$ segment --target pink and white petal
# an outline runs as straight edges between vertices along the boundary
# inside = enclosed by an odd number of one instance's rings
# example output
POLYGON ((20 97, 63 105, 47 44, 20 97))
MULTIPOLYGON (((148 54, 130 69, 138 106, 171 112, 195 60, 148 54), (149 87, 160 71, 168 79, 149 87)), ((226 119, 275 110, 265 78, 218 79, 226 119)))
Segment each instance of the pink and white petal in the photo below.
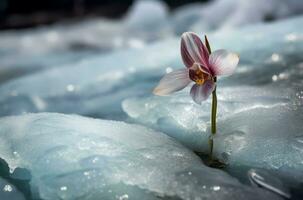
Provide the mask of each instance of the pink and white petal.
POLYGON ((200 64, 207 68, 209 64, 208 62, 209 58, 209 53, 206 47, 200 39, 199 36, 192 32, 186 32, 182 34, 181 39, 181 53, 182 59, 186 67, 190 68, 195 62, 200 64))
POLYGON ((154 94, 157 95, 162 96, 170 94, 177 91, 181 90, 187 86, 191 81, 189 77, 189 73, 188 69, 183 69, 179 70, 173 71, 167 74, 162 78, 157 86, 153 91, 154 94))
POLYGON ((198 85, 198 84, 193 85, 190 91, 190 94, 192 98, 197 104, 201 104, 201 102, 206 100, 208 98, 215 88, 215 83, 213 81, 209 80, 202 85, 198 85))
POLYGON ((237 66, 239 61, 239 57, 238 54, 229 52, 225 50, 221 49, 222 50, 217 50, 212 53, 209 58, 209 60, 211 71, 212 71, 214 76, 227 75, 232 75, 237 66))

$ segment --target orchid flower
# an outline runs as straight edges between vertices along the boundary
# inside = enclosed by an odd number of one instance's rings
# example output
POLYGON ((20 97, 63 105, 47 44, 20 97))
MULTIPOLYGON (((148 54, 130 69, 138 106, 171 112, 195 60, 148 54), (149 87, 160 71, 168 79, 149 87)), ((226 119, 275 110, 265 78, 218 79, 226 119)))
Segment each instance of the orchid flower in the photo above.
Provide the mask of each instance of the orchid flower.
POLYGON ((207 37, 205 35, 205 44, 200 40, 199 36, 192 32, 184 32, 181 37, 181 57, 186 68, 170 72, 161 79, 158 85, 154 90, 153 93, 161 96, 170 94, 183 89, 192 82, 194 82, 193 86, 191 87, 190 94, 193 100, 198 104, 207 99, 212 94, 211 126, 211 132, 212 134, 209 139, 210 149, 210 159, 212 162, 213 142, 213 137, 216 132, 216 121, 217 105, 216 86, 217 76, 232 75, 239 61, 239 56, 236 54, 223 49, 217 50, 212 53, 207 37))
POLYGON ((201 104, 201 102, 207 99, 214 90, 216 86, 215 80, 217 76, 230 75, 233 73, 239 61, 239 57, 237 54, 229 52, 223 49, 217 50, 212 53, 210 53, 208 49, 196 34, 191 32, 185 32, 181 37, 181 54, 183 62, 186 68, 170 72, 163 77, 160 81, 158 85, 154 90, 153 93, 157 95, 164 96, 183 89, 187 86, 192 82, 196 83, 191 87, 190 94, 192 98, 196 103, 201 104))

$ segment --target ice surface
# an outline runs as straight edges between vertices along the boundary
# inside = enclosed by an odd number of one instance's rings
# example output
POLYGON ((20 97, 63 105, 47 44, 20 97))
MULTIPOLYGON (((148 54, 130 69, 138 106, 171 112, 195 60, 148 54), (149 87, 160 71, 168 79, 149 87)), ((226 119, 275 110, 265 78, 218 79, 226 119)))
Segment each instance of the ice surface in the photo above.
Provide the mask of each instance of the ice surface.
MULTIPOLYGON (((31 74, 6 82, 0 86, 0 100, 2 107, 0 107, 0 115, 19 114, 25 112, 37 112, 46 111, 82 114, 92 116, 120 119, 124 116, 121 107, 121 101, 126 98, 140 96, 151 96, 151 91, 165 71, 183 67, 179 54, 179 39, 175 38, 158 42, 140 49, 124 50, 105 55, 91 56, 79 62, 65 65, 31 74)), ((284 88, 290 84, 295 84, 289 80, 296 79, 299 85, 302 58, 300 56, 303 48, 302 41, 302 31, 296 29, 303 21, 302 17, 270 25, 260 25, 232 31, 219 32, 209 36, 213 48, 227 48, 238 52, 241 56, 240 66, 233 78, 219 80, 223 85, 260 85, 274 82, 284 88)))
POLYGON ((21 116, 0 118, 0 157, 6 160, 12 170, 17 167, 27 168, 32 173, 31 187, 40 194, 42 199, 131 199, 228 199, 278 199, 280 198, 264 190, 243 185, 236 180, 220 170, 206 167, 196 155, 166 135, 138 125, 132 125, 120 122, 100 120, 71 115, 42 113, 38 114, 29 114, 21 116))
MULTIPOLYGON (((87 56, 107 52, 113 49, 121 47, 120 44, 114 45, 116 38, 119 38, 121 34, 121 25, 116 22, 102 19, 94 19, 75 24, 58 24, 48 27, 42 27, 20 31, 2 31, 0 34, 0 56, 1 60, 0 64, 0 81, 2 82, 8 79, 20 76, 27 73, 52 67, 56 67, 66 63, 73 63, 87 56)), ((123 39, 121 39, 121 45, 123 45, 123 39)))
POLYGON ((143 48, 146 44, 152 42, 161 38, 165 38, 172 35, 172 31, 168 23, 168 8, 163 2, 154 0, 148 0, 144 1, 136 1, 128 12, 125 17, 119 20, 113 20, 100 18, 86 19, 80 22, 61 23, 43 27, 39 27, 26 30, 14 31, 16 30, 2 31, 0 33, 0 83, 19 76, 41 70, 52 68, 59 67, 67 63, 72 64, 94 55, 98 55, 121 49, 130 48, 139 49, 143 48), (144 18, 141 14, 144 13, 144 18))
MULTIPOLYGON (((303 19, 299 18, 266 26, 260 25, 244 28, 239 31, 219 32, 209 39, 213 41, 220 40, 221 46, 228 47, 231 43, 233 48, 240 52, 240 65, 235 74, 231 77, 219 79, 218 86, 218 133, 215 138, 215 156, 228 163, 231 168, 250 167, 265 168, 278 173, 282 177, 292 178, 292 184, 302 185, 303 175, 302 171, 303 167, 302 125, 303 117, 302 110, 303 60, 302 56, 303 48, 302 31, 296 29, 297 23, 303 19)), ((123 102, 123 108, 130 117, 130 121, 143 124, 164 132, 171 136, 176 138, 192 149, 199 151, 207 152, 208 148, 207 142, 210 131, 210 99, 200 106, 192 103, 188 89, 168 97, 157 97, 153 96, 142 98, 137 97, 128 99, 123 102)))
MULTIPOLYGON (((168 97, 153 97, 151 91, 164 73, 183 67, 180 57, 179 38, 171 36, 191 29, 202 35, 205 31, 221 29, 208 35, 213 49, 225 48, 238 52, 241 56, 240 66, 232 77, 220 79, 218 87, 219 108, 218 119, 218 133, 215 139, 215 156, 228 164, 227 171, 244 182, 249 178, 255 185, 286 197, 291 196, 290 186, 300 188, 303 184, 303 134, 302 130, 303 82, 303 32, 300 28, 303 23, 303 16, 268 25, 260 24, 233 30, 229 28, 296 15, 302 11, 302 1, 262 0, 245 1, 219 0, 204 4, 193 4, 179 9, 171 14, 163 1, 136 1, 130 10, 121 20, 89 19, 77 23, 59 24, 20 31, 11 30, 0 33, 0 116, 4 116, 32 112, 51 112, 74 113, 90 116, 114 119, 125 119, 130 122, 142 124, 169 135, 193 150, 208 152, 210 100, 198 107, 190 98, 187 90, 168 97)), ((6 160, 11 168, 11 175, 0 180, 0 199, 24 199, 24 191, 16 187, 12 180, 28 181, 31 177, 27 170, 32 174, 31 188, 34 196, 49 199, 224 199, 271 199, 276 197, 263 190, 245 186, 224 172, 208 168, 189 150, 163 134, 136 125, 58 114, 32 114, 0 119, 0 156, 6 160)))
POLYGON ((165 2, 158 0, 137 0, 127 13, 124 19, 126 28, 131 35, 134 38, 142 38, 146 41, 153 41, 160 38, 170 36, 172 35, 172 28, 169 22, 169 12, 168 14, 169 9, 165 2))
POLYGON ((64 23, 18 31, 13 30, 0 32, 0 83, 18 77, 37 71, 51 68, 60 67, 65 64, 74 64, 81 60, 89 57, 111 52, 115 50, 129 48, 143 48, 149 43, 157 40, 171 37, 174 33, 178 35, 184 31, 193 30, 203 34, 206 31, 244 25, 263 21, 266 19, 275 19, 300 14, 303 9, 303 5, 302 1, 292 0, 287 1, 279 0, 269 0, 265 2, 262 0, 219 0, 206 4, 191 4, 180 8, 172 14, 168 11, 167 5, 163 2, 158 0, 137 0, 123 18, 119 20, 112 20, 100 18, 92 19, 86 19, 81 22, 73 23, 75 22, 64 23))
POLYGON ((290 192, 283 183, 282 181, 275 176, 273 174, 269 173, 265 170, 259 170, 261 169, 255 170, 257 169, 252 169, 248 171, 249 179, 252 184, 257 187, 261 187, 266 188, 271 191, 275 192, 286 198, 291 198, 290 192))
POLYGON ((158 77, 165 72, 165 66, 169 66, 177 56, 177 51, 172 51, 170 47, 177 44, 175 39, 165 41, 166 49, 163 48, 163 43, 156 44, 149 47, 144 50, 132 50, 122 51, 111 54, 86 59, 79 63, 59 67, 31 74, 18 79, 15 79, 0 86, 1 93, 0 102, 4 106, 0 108, 0 115, 18 114, 24 112, 52 111, 70 113, 78 113, 105 117, 109 115, 119 117, 122 112, 120 104, 125 97, 145 94, 150 93, 158 77), (161 69, 158 71, 152 71, 155 69, 161 69))
MULTIPOLYGON (((79 22, 67 23, 60 23, 49 26, 45 26, 24 30, 17 31, 13 30, 5 31, 1 31, 0 47, 0 55, 6 58, 11 58, 12 54, 19 55, 28 55, 33 56, 38 55, 42 55, 46 53, 59 53, 71 51, 75 51, 96 50, 106 52, 124 47, 131 47, 136 48, 144 46, 144 41, 155 40, 164 37, 162 29, 167 29, 164 23, 167 21, 168 13, 168 9, 164 2, 156 0, 148 0, 144 1, 136 1, 123 19, 119 20, 113 20, 101 18, 86 19, 79 22), (136 35, 139 31, 143 34, 136 35)), ((167 34, 166 36, 171 36, 171 34, 167 34)))
POLYGON ((193 30, 199 32, 203 32, 216 29, 226 29, 261 22, 274 20, 291 16, 301 14, 303 10, 303 2, 296 0, 285 1, 283 0, 269 0, 265 1, 261 0, 216 0, 208 3, 197 3, 184 6, 175 11, 172 18, 175 26, 174 28, 177 33, 181 33, 188 30, 193 30))

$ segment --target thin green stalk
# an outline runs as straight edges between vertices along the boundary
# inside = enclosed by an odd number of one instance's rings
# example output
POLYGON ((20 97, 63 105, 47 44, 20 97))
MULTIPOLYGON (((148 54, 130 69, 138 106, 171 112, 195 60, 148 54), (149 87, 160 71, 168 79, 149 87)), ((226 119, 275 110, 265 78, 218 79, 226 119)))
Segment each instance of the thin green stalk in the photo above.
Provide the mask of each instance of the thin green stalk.
MULTIPOLYGON (((217 107, 217 103, 216 86, 214 90, 212 93, 212 100, 211 117, 211 132, 212 136, 211 134, 209 141, 210 149, 210 158, 212 161, 213 149, 213 145, 214 147, 213 141, 213 137, 216 133, 216 123, 217 107)), ((214 79, 214 82, 216 82, 216 79, 214 79)))
MULTIPOLYGON (((212 103, 211 118, 211 130, 212 134, 215 134, 216 132, 216 123, 217 107, 217 102, 216 87, 215 87, 214 91, 212 93, 212 103)), ((213 81, 216 82, 216 80, 213 81)))
MULTIPOLYGON (((210 153, 210 159, 212 162, 213 148, 214 146, 213 141, 213 137, 216 133, 216 124, 217 106, 217 100, 216 89, 216 85, 215 88, 213 92, 212 93, 212 99, 211 116, 211 135, 209 139, 210 153)), ((205 37, 205 44, 209 52, 210 55, 211 53, 211 49, 206 35, 205 37)), ((217 80, 215 76, 214 79, 215 84, 217 80)))

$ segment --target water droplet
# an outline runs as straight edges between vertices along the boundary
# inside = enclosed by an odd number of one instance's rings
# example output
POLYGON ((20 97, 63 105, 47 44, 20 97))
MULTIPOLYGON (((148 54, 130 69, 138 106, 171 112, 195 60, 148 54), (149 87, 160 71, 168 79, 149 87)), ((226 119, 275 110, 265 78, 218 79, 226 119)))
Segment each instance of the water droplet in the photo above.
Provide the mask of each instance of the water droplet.
POLYGON ((275 82, 278 80, 278 76, 277 75, 273 75, 272 77, 272 81, 275 82))
POLYGON ((299 91, 301 92, 297 92, 296 95, 296 105, 300 106, 303 105, 303 91, 299 91))
POLYGON ((220 190, 220 186, 213 186, 212 190, 213 189, 215 191, 219 191, 220 190))
POLYGON ((73 92, 75 89, 74 85, 70 84, 66 86, 66 90, 69 92, 73 92))
POLYGON ((13 189, 11 185, 8 184, 4 186, 3 191, 6 192, 12 192, 13 189))
POLYGON ((128 42, 128 43, 131 48, 140 49, 144 47, 145 45, 144 41, 140 40, 141 39, 131 38, 128 42))
POLYGON ((130 197, 126 194, 123 195, 118 197, 119 200, 125 200, 129 198, 130 197))
POLYGON ((277 75, 273 75, 272 78, 273 82, 275 82, 279 80, 285 80, 289 78, 289 74, 285 73, 281 73, 277 75))
POLYGON ((276 62, 280 61, 281 58, 279 54, 275 53, 274 52, 271 56, 271 60, 274 62, 276 62))
POLYGON ((298 38, 298 36, 294 33, 290 33, 286 35, 285 38, 287 41, 292 42, 297 40, 298 38))
POLYGON ((100 158, 97 157, 93 158, 92 163, 96 163, 99 159, 100 158))
POLYGON ((289 74, 284 73, 280 73, 278 77, 280 78, 278 79, 287 79, 289 76, 289 74))
POLYGON ((61 187, 60 188, 61 191, 66 191, 67 189, 67 187, 65 186, 63 186, 61 187))
POLYGON ((170 67, 167 67, 166 69, 166 73, 169 73, 173 71, 174 70, 170 67))
POLYGON ((13 154, 15 157, 19 157, 19 153, 16 151, 14 151, 13 154))

